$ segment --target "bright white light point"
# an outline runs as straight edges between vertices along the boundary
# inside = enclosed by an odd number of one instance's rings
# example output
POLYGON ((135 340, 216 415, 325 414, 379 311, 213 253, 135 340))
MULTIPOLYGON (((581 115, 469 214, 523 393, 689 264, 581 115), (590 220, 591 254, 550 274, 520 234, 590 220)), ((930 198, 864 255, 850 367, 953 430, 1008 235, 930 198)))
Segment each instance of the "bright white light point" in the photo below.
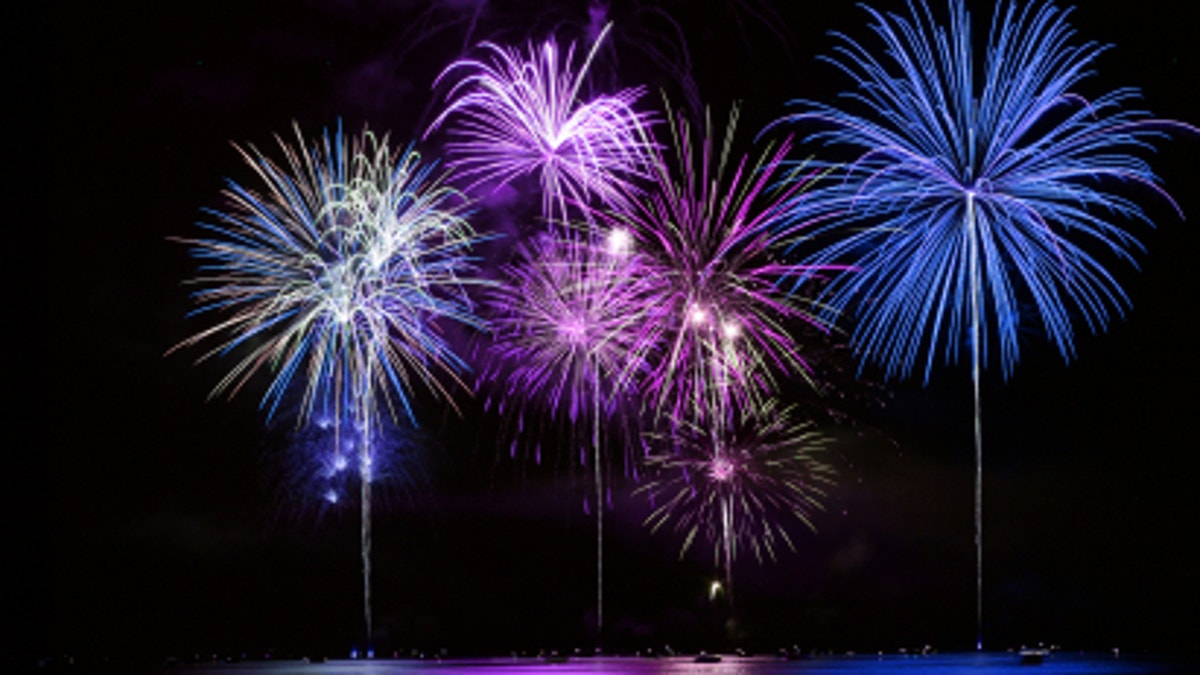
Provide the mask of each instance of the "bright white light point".
POLYGON ((735 339, 741 335, 741 326, 734 322, 725 322, 722 327, 723 334, 725 338, 731 340, 735 339))
POLYGON ((578 318, 574 317, 564 322, 559 326, 559 332, 563 339, 572 344, 583 344, 586 339, 586 325, 584 321, 578 318))
POLYGON ((336 504, 339 499, 337 492, 331 489, 324 494, 324 498, 328 503, 332 504, 336 504))
POLYGON ((714 599, 718 593, 722 592, 722 585, 720 581, 715 580, 710 583, 709 596, 710 600, 714 599))
POLYGON ((733 475, 736 468, 733 462, 724 457, 717 457, 711 463, 709 469, 709 476, 714 480, 721 482, 729 480, 733 475))
POLYGON ((690 322, 694 325, 701 325, 707 322, 708 314, 704 308, 697 305, 691 308, 689 315, 690 322))
POLYGON ((617 228, 610 232, 608 238, 608 250, 610 254, 619 256, 628 254, 632 250, 633 244, 633 240, 628 230, 621 228, 617 228))
POLYGON ((333 464, 335 470, 340 471, 345 470, 347 466, 347 459, 343 455, 339 455, 335 457, 333 464))

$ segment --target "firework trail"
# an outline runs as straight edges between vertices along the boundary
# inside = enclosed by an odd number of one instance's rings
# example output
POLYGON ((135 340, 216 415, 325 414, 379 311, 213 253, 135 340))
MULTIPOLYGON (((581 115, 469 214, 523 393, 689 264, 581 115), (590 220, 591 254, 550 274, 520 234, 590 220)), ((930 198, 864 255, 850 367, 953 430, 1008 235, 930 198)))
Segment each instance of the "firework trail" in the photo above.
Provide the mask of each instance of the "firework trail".
MULTIPOLYGON (((440 331, 439 322, 452 321, 479 326, 463 285, 471 283, 468 251, 477 237, 461 215, 467 203, 410 148, 397 152, 370 131, 346 140, 340 129, 308 144, 297 127, 295 146, 276 137, 284 161, 278 163, 252 147, 238 149, 260 183, 256 190, 231 181, 223 193, 226 209, 208 212, 215 222, 201 224, 207 238, 180 238, 200 262, 193 298, 198 306, 192 314, 212 318, 210 327, 186 339, 171 350, 215 343, 198 360, 237 353, 237 360, 212 393, 233 395, 266 370, 271 376, 262 403, 270 415, 295 386, 301 387, 298 421, 303 425, 314 412, 333 415, 335 429, 355 428, 361 491, 364 612, 369 640, 372 629, 370 582, 372 450, 383 413, 416 424, 409 396, 417 384, 452 403, 446 379, 456 385, 465 366, 440 331)), ((343 445, 335 437, 335 464, 343 445)))
POLYGON ((793 406, 782 407, 774 398, 754 408, 725 407, 730 419, 715 433, 709 424, 696 424, 693 417, 677 421, 670 433, 656 432, 645 435, 650 449, 646 460, 648 480, 637 492, 646 495, 655 507, 645 521, 653 533, 667 526, 682 535, 681 558, 699 538, 712 546, 715 566, 725 570, 727 595, 732 599, 732 569, 740 551, 749 548, 760 564, 768 558, 774 561, 781 546, 796 551, 789 528, 799 524, 815 532, 812 516, 821 510, 826 490, 834 484, 835 470, 821 459, 829 443, 810 423, 796 423, 793 406))
POLYGON ((826 330, 805 301, 779 288, 781 280, 805 271, 783 260, 782 253, 789 239, 776 227, 805 189, 806 177, 784 168, 791 141, 767 147, 753 164, 746 155, 733 162, 730 152, 738 113, 734 107, 722 140, 715 137, 708 119, 702 136, 695 140, 683 114, 671 125, 675 154, 669 158, 656 149, 650 165, 653 182, 644 195, 621 208, 599 211, 597 221, 630 232, 658 289, 647 325, 648 340, 661 346, 644 386, 658 418, 678 419, 688 417, 682 407, 697 404, 697 414, 713 413, 719 421, 724 400, 732 399, 742 406, 751 406, 774 387, 775 372, 809 378, 810 368, 803 358, 793 323, 826 330))
POLYGON ((969 345, 975 405, 977 593, 977 647, 982 648, 982 442, 979 379, 998 340, 999 363, 1006 378, 1018 360, 1017 333, 1023 322, 1039 323, 1065 360, 1074 354, 1073 313, 1094 333, 1103 330, 1114 314, 1119 316, 1130 303, 1099 255, 1130 263, 1140 245, 1121 225, 1122 221, 1148 221, 1140 207, 1119 190, 1138 186, 1167 199, 1148 163, 1136 156, 1172 129, 1194 129, 1125 107, 1139 97, 1134 89, 1119 89, 1088 100, 1073 92, 1105 47, 1090 42, 1074 47, 1066 12, 1048 4, 1002 3, 996 8, 981 73, 977 73, 969 17, 962 0, 951 0, 949 28, 937 24, 925 3, 910 2, 909 18, 869 10, 883 59, 844 35, 832 63, 853 79, 857 88, 845 94, 847 109, 805 101, 786 120, 826 127, 809 138, 850 150, 853 159, 803 202, 797 214, 803 222, 835 214, 833 224, 815 230, 808 246, 834 239, 804 259, 812 265, 853 264, 860 270, 835 278, 822 297, 831 312, 849 311, 855 320, 851 341, 863 360, 881 364, 887 376, 907 376, 919 365, 927 382, 937 354, 955 362, 963 344, 969 345), (1030 296, 1036 312, 1020 312, 1016 294, 1030 296))
POLYGON ((642 93, 638 87, 583 100, 581 92, 591 60, 608 31, 607 27, 594 42, 578 70, 573 70, 574 44, 562 56, 553 39, 536 47, 529 42, 524 53, 489 42, 480 43, 481 58, 456 60, 442 72, 437 81, 457 79, 447 92, 447 105, 426 131, 427 136, 445 124, 448 128, 447 152, 460 175, 477 186, 483 183, 505 184, 520 176, 537 174, 540 181, 543 217, 553 223, 568 223, 570 203, 586 204, 594 196, 607 203, 624 198, 633 190, 633 181, 643 176, 649 116, 635 111, 632 106, 642 93))
POLYGON ((629 430, 636 423, 627 401, 636 386, 652 344, 645 340, 644 321, 649 310, 654 284, 642 271, 640 256, 629 248, 631 240, 625 230, 614 230, 602 241, 588 233, 556 229, 517 246, 515 260, 502 268, 501 282, 487 291, 485 305, 490 311, 492 337, 481 378, 496 385, 496 394, 487 401, 506 415, 508 405, 519 426, 511 449, 515 454, 526 420, 547 420, 538 435, 537 458, 540 462, 540 443, 547 427, 564 424, 573 449, 578 447, 580 465, 593 467, 597 529, 597 642, 601 639, 603 624, 603 511, 605 507, 605 447, 634 448, 629 430), (591 458, 587 457, 588 444, 574 437, 573 429, 590 427, 591 458))

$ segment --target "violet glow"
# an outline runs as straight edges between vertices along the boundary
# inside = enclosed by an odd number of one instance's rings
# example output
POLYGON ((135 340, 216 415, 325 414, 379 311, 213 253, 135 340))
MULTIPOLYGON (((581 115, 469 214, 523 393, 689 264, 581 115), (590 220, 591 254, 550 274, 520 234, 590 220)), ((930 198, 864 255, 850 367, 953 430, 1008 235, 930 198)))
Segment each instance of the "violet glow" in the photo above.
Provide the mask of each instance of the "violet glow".
MULTIPOLYGON (((575 436, 575 430, 590 428, 588 422, 603 419, 605 431, 632 440, 628 427, 636 425, 637 410, 630 410, 629 399, 645 373, 645 364, 655 345, 647 336, 645 324, 651 312, 654 284, 643 268, 644 261, 623 230, 615 230, 603 241, 591 241, 584 233, 554 230, 516 246, 514 261, 501 267, 499 281, 484 294, 484 307, 493 331, 482 356, 481 382, 488 386, 486 404, 518 422, 518 434, 528 426, 527 440, 535 444, 535 460, 541 462, 540 439, 552 436, 575 436)), ((587 466, 586 444, 579 444, 578 464, 587 466)))
MULTIPOLYGON (((493 314, 493 342, 489 345, 484 378, 499 383, 499 406, 515 400, 518 431, 529 418, 543 420, 543 424, 567 424, 565 437, 578 447, 580 465, 592 464, 597 528, 597 649, 601 643, 603 631, 603 517, 611 452, 605 455, 606 444, 630 451, 635 447, 630 430, 635 427, 637 410, 627 404, 627 396, 638 381, 652 343, 646 341, 644 327, 653 285, 641 266, 640 256, 630 250, 631 240, 626 231, 616 228, 603 242, 578 231, 553 229, 518 247, 516 261, 502 269, 504 280, 489 293, 487 305, 493 314), (590 427, 590 444, 581 441, 576 432, 590 427)), ((543 433, 536 435, 538 462, 543 433)), ((625 461, 626 467, 636 467, 635 461, 625 461)))
POLYGON ((332 411, 322 411, 312 415, 308 424, 297 425, 291 415, 280 415, 270 436, 279 438, 280 451, 272 453, 277 460, 271 462, 271 481, 276 488, 278 516, 289 520, 302 517, 308 520, 340 519, 353 509, 361 492, 361 480, 370 481, 373 508, 398 506, 403 498, 412 498, 414 486, 426 483, 420 456, 432 443, 411 426, 394 424, 387 416, 379 417, 377 429, 364 430, 359 427, 353 414, 336 418, 332 411))

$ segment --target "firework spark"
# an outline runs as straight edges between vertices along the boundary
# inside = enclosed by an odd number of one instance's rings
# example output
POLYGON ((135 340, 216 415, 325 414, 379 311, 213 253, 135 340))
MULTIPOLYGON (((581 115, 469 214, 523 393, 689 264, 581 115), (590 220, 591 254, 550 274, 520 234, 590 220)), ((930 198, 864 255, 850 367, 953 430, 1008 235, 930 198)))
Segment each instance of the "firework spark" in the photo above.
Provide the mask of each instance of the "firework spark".
POLYGON ((1139 96, 1134 89, 1118 89, 1089 100, 1073 92, 1104 48, 1092 42, 1072 47, 1068 13, 1048 4, 1001 3, 996 10, 980 77, 965 3, 951 0, 949 29, 939 26, 924 3, 910 3, 910 18, 870 11, 884 59, 844 35, 834 63, 858 85, 844 97, 862 113, 808 101, 789 120, 827 126, 811 138, 848 149, 857 157, 799 206, 802 220, 836 213, 834 223, 812 234, 835 236, 834 241, 806 259, 812 264, 851 263, 861 269, 833 280, 823 297, 831 311, 851 310, 856 322, 850 339, 863 360, 882 364, 886 376, 908 376, 919 363, 927 381, 938 353, 952 363, 965 343, 970 345, 975 400, 977 585, 978 624, 982 626, 982 448, 978 383, 996 336, 1001 369, 1007 378, 1019 357, 1018 330, 1025 322, 1040 324, 1065 360, 1074 356, 1074 317, 1096 333, 1128 306, 1128 299, 1106 267, 1103 256, 1129 263, 1140 246, 1121 221, 1148 221, 1142 209, 1119 190, 1140 186, 1167 199, 1148 163, 1136 156, 1172 129, 1192 128, 1125 107, 1139 96), (1020 311, 1017 293, 1032 297, 1035 313, 1020 311))
POLYGON ((627 196, 632 188, 632 180, 642 176, 649 118, 632 107, 643 91, 639 88, 624 89, 612 95, 599 95, 584 102, 581 92, 592 57, 608 32, 605 27, 578 69, 573 71, 574 45, 569 46, 564 57, 552 39, 536 47, 530 42, 524 53, 489 42, 481 43, 482 58, 457 60, 445 69, 437 81, 459 77, 447 92, 448 105, 429 127, 427 136, 446 123, 449 128, 448 152, 464 179, 505 184, 521 175, 538 173, 542 195, 542 215, 551 222, 566 223, 570 203, 587 204, 593 195, 607 203, 627 196))
POLYGON ((329 411, 320 411, 311 415, 308 424, 297 425, 291 415, 279 414, 271 432, 279 446, 278 461, 272 463, 270 474, 277 491, 279 517, 291 519, 301 517, 310 522, 330 518, 340 520, 354 508, 364 475, 371 483, 371 498, 374 506, 396 507, 404 500, 414 499, 414 489, 427 483, 421 458, 432 442, 412 426, 396 424, 386 416, 378 418, 379 428, 364 431, 357 426, 358 415, 352 414, 337 418, 329 411))

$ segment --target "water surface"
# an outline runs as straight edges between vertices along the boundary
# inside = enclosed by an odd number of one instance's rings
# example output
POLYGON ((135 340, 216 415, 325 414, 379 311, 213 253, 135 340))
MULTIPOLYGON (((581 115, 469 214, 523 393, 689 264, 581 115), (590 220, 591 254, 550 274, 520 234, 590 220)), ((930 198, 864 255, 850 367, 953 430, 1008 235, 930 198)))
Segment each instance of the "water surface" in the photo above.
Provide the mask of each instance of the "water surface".
POLYGON ((1084 654, 1055 652, 1039 665, 1024 665, 1015 653, 938 654, 926 656, 885 655, 821 656, 792 660, 769 657, 724 656, 719 663, 697 663, 692 657, 647 658, 625 657, 572 658, 564 663, 553 663, 534 658, 509 658, 432 661, 393 660, 388 659, 331 661, 323 663, 305 663, 301 661, 264 661, 203 665, 179 665, 167 672, 253 674, 292 673, 318 675, 381 675, 434 672, 563 675, 571 673, 591 673, 672 674, 679 673, 844 675, 899 672, 908 673, 1025 673, 1029 675, 1067 673, 1094 675, 1148 673, 1200 673, 1200 661, 1181 657, 1147 656, 1123 656, 1116 658, 1110 654, 1084 654))

